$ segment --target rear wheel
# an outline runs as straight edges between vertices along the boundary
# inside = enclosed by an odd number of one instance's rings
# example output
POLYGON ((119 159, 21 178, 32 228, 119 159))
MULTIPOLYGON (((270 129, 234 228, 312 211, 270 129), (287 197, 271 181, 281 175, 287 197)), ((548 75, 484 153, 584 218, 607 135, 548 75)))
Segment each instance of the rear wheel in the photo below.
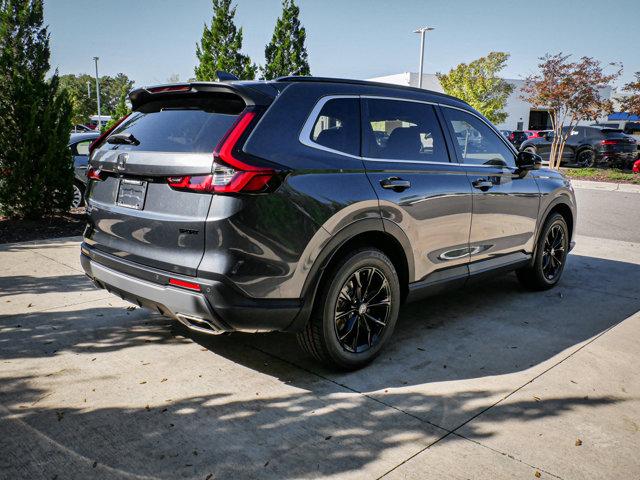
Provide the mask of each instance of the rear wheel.
POLYGON ((537 151, 535 147, 531 146, 526 146, 523 151, 525 151, 531 153, 536 154, 537 151))
POLYGON ((398 276, 392 263, 386 255, 377 249, 367 248, 352 252, 328 273, 319 292, 312 316, 304 331, 298 334, 299 343, 304 350, 318 360, 330 366, 342 369, 357 369, 371 362, 379 353, 392 334, 398 315, 400 299, 400 290, 398 276))
POLYGON ((595 151, 588 149, 583 150, 579 151, 576 157, 576 163, 579 167, 584 168, 592 167, 595 162, 595 151))
POLYGON ((534 290, 543 290, 551 288, 559 282, 565 266, 569 247, 569 231, 564 217, 557 212, 548 217, 541 231, 537 244, 535 257, 531 265, 516 272, 518 278, 525 287, 534 290))
POLYGON ((73 186, 73 198, 71 206, 73 208, 78 208, 84 205, 84 188, 80 185, 78 183, 74 183, 73 186))

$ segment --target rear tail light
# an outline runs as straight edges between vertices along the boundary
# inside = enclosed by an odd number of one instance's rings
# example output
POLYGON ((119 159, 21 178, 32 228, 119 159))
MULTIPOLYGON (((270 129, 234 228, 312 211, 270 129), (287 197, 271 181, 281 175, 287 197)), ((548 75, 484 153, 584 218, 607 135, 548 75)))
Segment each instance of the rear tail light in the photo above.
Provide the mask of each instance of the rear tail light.
POLYGON ((510 136, 508 137, 510 141, 513 141, 515 137, 515 135, 516 134, 512 133, 508 135, 510 136))
POLYGON ((245 110, 217 145, 214 151, 214 161, 211 175, 197 176, 169 177, 167 180, 170 187, 179 190, 199 192, 232 193, 257 193, 265 191, 269 183, 276 175, 276 170, 256 166, 248 163, 240 157, 238 145, 257 118, 257 112, 253 110, 245 110))
POLYGON ((103 143, 112 131, 122 123, 125 119, 129 117, 130 113, 120 119, 113 125, 98 137, 90 144, 89 149, 90 156, 92 152, 103 143))
POLYGON ((603 145, 615 145, 619 143, 619 140, 602 140, 600 143, 603 145))
POLYGON ((98 168, 89 167, 87 171, 87 178, 91 180, 101 181, 105 180, 100 169, 98 168))
POLYGON ((170 277, 169 282, 170 285, 195 291, 200 291, 201 289, 200 285, 197 283, 171 278, 170 277))

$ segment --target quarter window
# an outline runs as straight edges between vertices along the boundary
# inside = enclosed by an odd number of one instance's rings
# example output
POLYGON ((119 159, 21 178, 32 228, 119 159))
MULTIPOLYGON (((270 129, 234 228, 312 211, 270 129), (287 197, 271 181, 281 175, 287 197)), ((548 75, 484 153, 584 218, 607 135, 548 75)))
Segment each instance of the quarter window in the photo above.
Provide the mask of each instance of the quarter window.
POLYGON ((357 156, 359 155, 360 128, 360 110, 359 99, 355 98, 335 98, 326 102, 322 108, 317 118, 311 131, 310 138, 313 142, 324 147, 341 152, 357 156))
POLYGON ((515 167, 515 161, 514 154, 496 133, 477 117, 457 109, 443 108, 444 113, 455 137, 455 144, 458 150, 458 155, 462 163, 481 165, 508 166, 515 167))
POLYGON ((75 145, 76 155, 81 156, 88 156, 89 154, 89 148, 93 140, 89 140, 87 141, 82 141, 75 145))
POLYGON ((364 123, 363 140, 363 151, 365 157, 374 158, 408 160, 430 162, 449 162, 447 151, 441 129, 434 110, 433 106, 416 102, 394 100, 372 99, 365 99, 365 106, 366 118, 364 123))

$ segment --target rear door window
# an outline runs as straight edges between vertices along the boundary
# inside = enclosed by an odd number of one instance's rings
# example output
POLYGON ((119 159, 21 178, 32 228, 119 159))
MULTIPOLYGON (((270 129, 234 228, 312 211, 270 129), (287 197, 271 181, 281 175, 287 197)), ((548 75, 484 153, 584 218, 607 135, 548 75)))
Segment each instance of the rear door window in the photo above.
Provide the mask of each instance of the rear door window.
POLYGON ((450 162, 441 128, 434 109, 432 105, 416 102, 387 99, 365 99, 365 114, 363 134, 363 153, 365 157, 377 159, 406 160, 426 162, 450 162))
POLYGON ((360 127, 360 106, 358 98, 349 98, 336 98, 328 100, 323 106, 316 119, 310 134, 310 140, 316 144, 331 150, 345 153, 359 157, 360 127))

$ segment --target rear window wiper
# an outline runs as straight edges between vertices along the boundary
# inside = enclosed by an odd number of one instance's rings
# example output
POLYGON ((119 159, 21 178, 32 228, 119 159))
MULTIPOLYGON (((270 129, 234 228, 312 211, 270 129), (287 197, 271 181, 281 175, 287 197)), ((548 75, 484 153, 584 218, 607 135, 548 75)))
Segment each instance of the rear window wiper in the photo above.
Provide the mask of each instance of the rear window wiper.
POLYGON ((140 144, 139 140, 131 133, 125 132, 117 133, 112 135, 108 137, 107 142, 111 144, 123 144, 136 145, 136 146, 140 144))

